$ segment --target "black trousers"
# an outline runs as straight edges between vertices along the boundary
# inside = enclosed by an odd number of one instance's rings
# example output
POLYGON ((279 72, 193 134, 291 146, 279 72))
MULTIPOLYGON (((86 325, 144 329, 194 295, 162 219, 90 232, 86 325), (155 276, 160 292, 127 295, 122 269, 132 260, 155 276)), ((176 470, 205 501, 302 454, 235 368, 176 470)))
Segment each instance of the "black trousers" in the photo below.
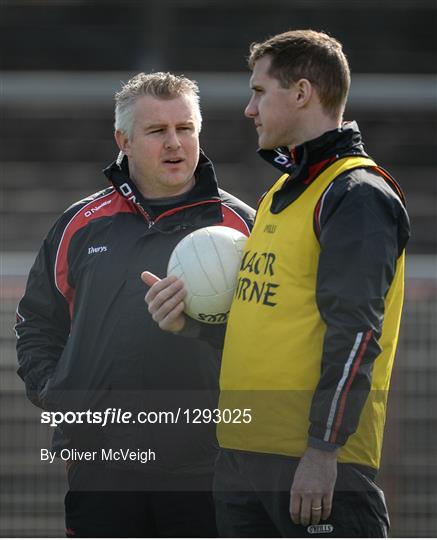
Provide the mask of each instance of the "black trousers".
POLYGON ((218 536, 215 519, 214 504, 212 494, 212 475, 198 479, 200 490, 182 491, 178 484, 167 478, 142 478, 136 473, 113 470, 97 465, 83 464, 79 463, 72 466, 68 471, 69 489, 65 498, 66 537, 204 537, 209 538, 218 536))
POLYGON ((289 514, 290 490, 299 459, 282 456, 225 450, 221 450, 217 461, 214 489, 217 523, 220 536, 237 538, 258 537, 386 537, 389 529, 389 521, 383 493, 373 480, 358 467, 347 464, 338 464, 338 475, 333 500, 333 508, 330 517, 318 526, 294 525, 289 514))

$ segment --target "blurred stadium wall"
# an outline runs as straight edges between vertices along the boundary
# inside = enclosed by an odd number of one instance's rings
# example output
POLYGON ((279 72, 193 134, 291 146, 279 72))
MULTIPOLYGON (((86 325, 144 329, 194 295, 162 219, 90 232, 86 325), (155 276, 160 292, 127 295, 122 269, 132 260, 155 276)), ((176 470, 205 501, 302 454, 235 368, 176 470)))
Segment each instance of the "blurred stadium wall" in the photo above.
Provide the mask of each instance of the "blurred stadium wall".
POLYGON ((290 28, 312 28, 329 32, 342 41, 353 71, 351 98, 344 118, 359 121, 369 154, 397 177, 407 196, 413 234, 409 247, 406 297, 399 350, 393 376, 382 471, 378 480, 385 490, 392 519, 392 536, 432 537, 437 535, 437 370, 436 358, 437 280, 436 238, 437 228, 437 99, 436 56, 437 4, 435 0, 251 0, 150 0, 146 1, 2 0, 0 11, 0 35, 2 54, 1 235, 1 308, 0 483, 0 536, 62 536, 65 475, 61 465, 52 466, 40 463, 38 450, 49 445, 50 433, 38 424, 38 411, 25 400, 23 385, 17 376, 12 327, 15 307, 22 293, 28 269, 42 239, 57 216, 74 201, 107 186, 100 170, 117 155, 112 136, 112 95, 123 82, 139 71, 168 70, 188 75, 199 81, 204 119, 202 147, 215 162, 220 184, 253 205, 274 179, 274 171, 256 156, 256 138, 251 124, 241 114, 249 94, 245 60, 249 43, 290 28))

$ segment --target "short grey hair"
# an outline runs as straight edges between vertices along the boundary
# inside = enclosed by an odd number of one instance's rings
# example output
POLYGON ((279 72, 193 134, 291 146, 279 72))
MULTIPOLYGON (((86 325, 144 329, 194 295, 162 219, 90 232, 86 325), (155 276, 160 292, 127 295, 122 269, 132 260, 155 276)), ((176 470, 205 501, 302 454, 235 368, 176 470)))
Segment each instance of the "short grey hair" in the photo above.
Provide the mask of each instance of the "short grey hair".
POLYGON ((192 99, 195 106, 199 130, 200 132, 202 121, 199 100, 199 90, 196 82, 183 76, 178 76, 168 72, 156 72, 147 74, 143 72, 138 74, 124 84, 121 90, 115 94, 115 129, 119 130, 129 137, 132 137, 134 117, 134 106, 138 98, 146 95, 161 99, 174 99, 178 97, 187 95, 192 99))

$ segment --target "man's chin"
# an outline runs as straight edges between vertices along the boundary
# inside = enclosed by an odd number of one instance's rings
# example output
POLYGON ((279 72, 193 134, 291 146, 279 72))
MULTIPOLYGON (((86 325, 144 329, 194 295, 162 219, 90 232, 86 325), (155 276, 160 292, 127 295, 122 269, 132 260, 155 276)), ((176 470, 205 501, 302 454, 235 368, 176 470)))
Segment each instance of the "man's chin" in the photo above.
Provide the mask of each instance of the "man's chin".
POLYGON ((184 175, 185 176, 177 176, 167 177, 163 182, 167 187, 167 189, 175 194, 182 193, 191 190, 195 183, 194 176, 188 178, 184 175))
POLYGON ((272 141, 268 141, 266 138, 261 135, 258 139, 258 145, 259 149, 264 150, 273 150, 277 148, 277 144, 276 146, 272 141))
POLYGON ((258 143, 259 149, 264 150, 273 150, 278 147, 276 146, 263 141, 259 141, 258 143))

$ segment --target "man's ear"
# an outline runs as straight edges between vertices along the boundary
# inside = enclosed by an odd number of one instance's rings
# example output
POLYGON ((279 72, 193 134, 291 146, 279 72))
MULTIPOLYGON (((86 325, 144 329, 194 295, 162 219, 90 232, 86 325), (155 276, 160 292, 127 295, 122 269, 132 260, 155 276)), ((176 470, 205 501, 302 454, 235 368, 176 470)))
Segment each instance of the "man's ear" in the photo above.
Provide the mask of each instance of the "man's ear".
POLYGON ((295 83, 296 99, 296 103, 299 107, 303 107, 307 105, 313 95, 315 90, 313 86, 309 80, 303 78, 299 80, 295 83))
POLYGON ((129 138, 125 133, 118 129, 114 132, 114 136, 117 144, 120 150, 124 154, 129 156, 130 152, 130 143, 129 138))

